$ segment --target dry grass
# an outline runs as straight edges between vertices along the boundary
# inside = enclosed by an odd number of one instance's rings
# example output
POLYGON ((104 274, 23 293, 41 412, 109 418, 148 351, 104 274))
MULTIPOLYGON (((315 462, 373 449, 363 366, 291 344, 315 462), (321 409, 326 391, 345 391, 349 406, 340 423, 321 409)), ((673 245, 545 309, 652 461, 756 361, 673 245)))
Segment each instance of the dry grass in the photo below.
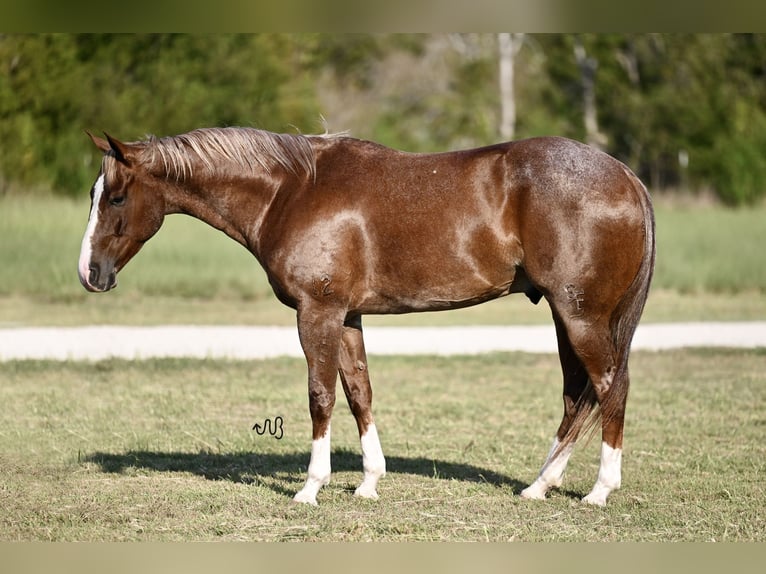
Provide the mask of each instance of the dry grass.
POLYGON ((333 423, 333 482, 319 493, 319 508, 294 505, 290 499, 303 482, 310 440, 303 361, 287 359, 249 362, 178 360, 84 363, 16 362, 3 364, 0 374, 0 506, 0 540, 121 541, 208 540, 321 541, 344 540, 451 541, 766 540, 763 435, 766 392, 766 352, 717 350, 635 354, 626 438, 623 489, 613 494, 606 509, 586 507, 577 500, 589 490, 597 471, 597 440, 576 451, 564 487, 543 503, 523 501, 514 495, 535 477, 560 414, 560 377, 555 356, 511 354, 447 358, 372 358, 377 419, 390 473, 381 481, 379 502, 357 499, 351 495, 362 475, 354 424, 341 397, 333 423), (256 435, 252 424, 279 415, 284 417, 284 438, 256 435))

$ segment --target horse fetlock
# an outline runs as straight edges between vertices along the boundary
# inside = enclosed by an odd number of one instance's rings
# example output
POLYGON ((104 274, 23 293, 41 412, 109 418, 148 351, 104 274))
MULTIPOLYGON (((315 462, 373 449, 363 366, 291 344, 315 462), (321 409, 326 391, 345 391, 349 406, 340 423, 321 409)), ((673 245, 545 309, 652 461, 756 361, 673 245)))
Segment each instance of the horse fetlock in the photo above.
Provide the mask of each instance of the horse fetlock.
POLYGON ((379 496, 376 490, 377 486, 377 482, 379 477, 375 477, 377 478, 371 479, 365 478, 361 485, 355 490, 354 495, 362 498, 366 498, 376 500, 380 497, 379 496))
POLYGON ((619 475, 615 476, 608 476, 604 477, 600 473, 597 481, 590 493, 583 498, 582 501, 588 504, 599 506, 605 506, 607 498, 611 492, 620 488, 621 484, 621 480, 619 475))
POLYGON ((380 479, 386 475, 385 463, 371 464, 365 460, 364 465, 364 478, 362 483, 357 490, 375 490, 380 479))
POLYGON ((316 499, 316 492, 306 491, 305 487, 294 496, 293 501, 297 503, 308 504, 315 506, 318 506, 318 503, 316 499))
POLYGON ((605 506, 608 495, 612 492, 612 489, 603 484, 597 483, 589 494, 582 499, 582 502, 597 506, 605 506))
POLYGON ((601 455, 601 462, 597 480, 591 492, 583 498, 583 502, 600 506, 604 506, 609 493, 621 487, 621 469, 622 449, 613 447, 606 442, 602 442, 601 455))
POLYGON ((558 470, 552 472, 544 470, 532 485, 523 490, 520 494, 521 498, 531 499, 544 500, 548 491, 552 488, 560 487, 563 482, 563 469, 559 473, 558 470))
POLYGON ((377 499, 378 497, 376 490, 379 479, 385 475, 386 471, 386 464, 376 427, 374 423, 370 423, 361 438, 361 443, 363 454, 363 462, 364 478, 362 484, 355 490, 355 495, 367 498, 377 499))
POLYGON ((556 488, 561 486, 563 482, 563 471, 561 474, 549 476, 546 476, 546 481, 549 488, 556 488))
POLYGON ((325 485, 329 484, 331 476, 329 472, 320 474, 315 473, 310 470, 309 475, 303 489, 296 494, 293 499, 296 502, 301 503, 305 503, 313 505, 318 505, 316 498, 319 491, 325 485))

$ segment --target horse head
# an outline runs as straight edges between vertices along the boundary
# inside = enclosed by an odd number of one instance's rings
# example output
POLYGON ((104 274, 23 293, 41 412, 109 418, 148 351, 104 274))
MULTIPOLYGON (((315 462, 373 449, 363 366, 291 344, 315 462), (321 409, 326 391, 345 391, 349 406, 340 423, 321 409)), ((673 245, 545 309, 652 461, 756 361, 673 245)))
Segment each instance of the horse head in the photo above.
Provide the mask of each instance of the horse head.
POLYGON ((104 154, 101 170, 91 190, 91 205, 88 223, 82 242, 78 268, 80 281, 87 290, 94 292, 105 292, 117 285, 116 275, 140 249, 161 227, 164 217, 164 207, 159 181, 146 170, 142 169, 141 144, 126 144, 106 135, 106 140, 88 133, 94 143, 104 154))

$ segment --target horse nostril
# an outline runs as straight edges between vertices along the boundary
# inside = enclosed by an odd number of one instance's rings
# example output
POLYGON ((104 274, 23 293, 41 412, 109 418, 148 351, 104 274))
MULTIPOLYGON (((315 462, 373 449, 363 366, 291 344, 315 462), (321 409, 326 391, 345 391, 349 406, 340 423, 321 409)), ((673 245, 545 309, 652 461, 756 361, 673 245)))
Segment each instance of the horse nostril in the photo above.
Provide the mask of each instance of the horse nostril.
POLYGON ((94 262, 89 265, 89 280, 88 280, 91 285, 95 285, 98 281, 100 273, 100 266, 94 262))

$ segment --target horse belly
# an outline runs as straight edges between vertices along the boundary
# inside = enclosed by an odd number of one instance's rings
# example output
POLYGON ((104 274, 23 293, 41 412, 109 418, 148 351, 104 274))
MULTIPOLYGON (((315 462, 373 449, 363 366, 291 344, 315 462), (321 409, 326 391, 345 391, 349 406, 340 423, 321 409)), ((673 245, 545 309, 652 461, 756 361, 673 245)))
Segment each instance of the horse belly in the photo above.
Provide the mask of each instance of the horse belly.
POLYGON ((467 234, 445 235, 441 241, 426 234, 420 234, 394 249, 380 249, 368 278, 367 300, 363 306, 376 313, 399 313, 457 308, 476 304, 520 290, 516 284, 518 267, 522 254, 520 246, 515 237, 502 238, 488 228, 467 234))

